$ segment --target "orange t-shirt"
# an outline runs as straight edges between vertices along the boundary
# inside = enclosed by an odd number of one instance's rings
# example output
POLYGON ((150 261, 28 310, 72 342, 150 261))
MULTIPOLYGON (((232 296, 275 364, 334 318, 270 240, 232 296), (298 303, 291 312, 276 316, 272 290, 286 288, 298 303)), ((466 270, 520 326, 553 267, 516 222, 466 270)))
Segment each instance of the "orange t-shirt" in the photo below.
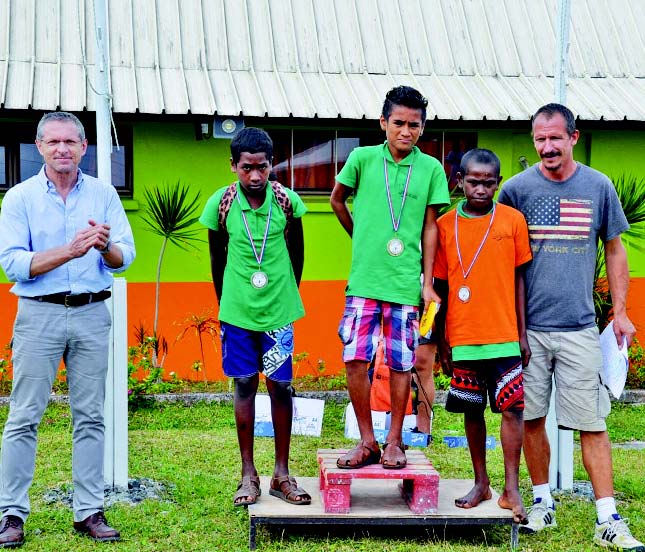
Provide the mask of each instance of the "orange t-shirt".
MULTIPOLYGON (((468 277, 464 279, 457 252, 455 236, 455 225, 456 209, 440 217, 437 223, 439 231, 439 243, 434 266, 434 277, 447 281, 449 286, 446 330, 450 346, 479 345, 518 341, 517 322, 515 304, 515 268, 531 260, 532 256, 529 241, 526 221, 520 212, 508 206, 496 203, 494 220, 490 232, 468 277), (458 291, 463 285, 470 289, 470 299, 463 303, 458 297, 458 291)), ((468 269, 488 228, 492 214, 475 218, 458 217, 458 236, 464 270, 468 269)))

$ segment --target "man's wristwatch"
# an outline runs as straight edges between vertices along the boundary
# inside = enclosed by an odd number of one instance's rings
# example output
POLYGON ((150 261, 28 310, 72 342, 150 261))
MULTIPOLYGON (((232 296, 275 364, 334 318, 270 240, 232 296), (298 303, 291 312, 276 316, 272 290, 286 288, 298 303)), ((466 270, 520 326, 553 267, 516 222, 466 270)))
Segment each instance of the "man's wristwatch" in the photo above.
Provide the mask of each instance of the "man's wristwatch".
POLYGON ((99 250, 100 255, 104 255, 108 254, 111 248, 111 242, 109 239, 104 248, 99 250))

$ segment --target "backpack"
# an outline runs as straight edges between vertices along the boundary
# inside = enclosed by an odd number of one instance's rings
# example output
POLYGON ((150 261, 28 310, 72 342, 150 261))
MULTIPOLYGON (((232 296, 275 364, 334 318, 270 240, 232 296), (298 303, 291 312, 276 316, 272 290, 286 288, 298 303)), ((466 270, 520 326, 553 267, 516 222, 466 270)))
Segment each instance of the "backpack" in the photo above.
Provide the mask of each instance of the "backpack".
MULTIPOLYGON (((290 224, 293 219, 293 207, 289 196, 284 186, 276 181, 269 181, 268 183, 271 187, 278 203, 285 214, 286 222, 284 233, 286 242, 290 224)), ((233 203, 236 199, 237 193, 237 182, 230 184, 224 192, 221 199, 218 210, 218 228, 226 228, 226 219, 233 203)))
MULTIPOLYGON (((374 411, 383 411, 387 412, 392 410, 390 396, 390 369, 385 363, 383 345, 382 339, 379 339, 376 353, 374 361, 374 368, 370 393, 370 408, 374 411)), ((408 415, 413 413, 412 398, 410 394, 407 400, 405 414, 408 415)))

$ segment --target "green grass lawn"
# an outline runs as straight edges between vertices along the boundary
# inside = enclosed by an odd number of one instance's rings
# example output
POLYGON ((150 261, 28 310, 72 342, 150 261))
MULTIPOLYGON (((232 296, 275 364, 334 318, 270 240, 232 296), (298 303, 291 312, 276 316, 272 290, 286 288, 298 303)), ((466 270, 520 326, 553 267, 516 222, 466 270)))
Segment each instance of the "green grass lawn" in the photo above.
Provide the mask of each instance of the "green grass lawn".
MULTIPOLYGON (((168 502, 147 500, 137 506, 117 505, 107 511, 108 519, 122 532, 123 542, 114 546, 120 551, 239 551, 247 549, 248 517, 245 509, 233 507, 231 501, 238 480, 240 467, 232 405, 198 404, 191 407, 164 405, 136 411, 130 416, 130 477, 145 477, 173 484, 176 488, 168 502)), ((509 550, 509 528, 505 527, 442 529, 433 534, 396 527, 385 530, 359 530, 355 536, 330 527, 331 534, 259 529, 258 549, 269 551, 382 551, 435 550, 462 551, 509 550)), ((33 512, 26 525, 26 550, 105 550, 106 546, 75 535, 71 529, 72 513, 60 504, 46 504, 42 498, 45 491, 71 482, 70 411, 61 405, 48 408, 41 425, 35 481, 31 493, 33 512)), ((591 542, 595 510, 592 502, 564 496, 558 508, 558 528, 538 535, 520 537, 520 548, 526 552, 547 550, 586 551, 594 548, 591 542)), ((620 513, 630 518, 633 534, 645 541, 645 451, 614 449, 615 482, 620 513)), ((339 448, 352 443, 343 438, 343 407, 327 403, 322 438, 293 437, 291 472, 304 476, 317 476, 316 448, 339 448)), ((444 435, 463 435, 462 419, 437 406, 435 410, 435 442, 426 452, 443 478, 471 478, 470 457, 466 449, 449 449, 441 443, 444 435)), ((645 406, 615 405, 609 422, 612 441, 645 440, 645 406)), ((271 474, 273 459, 273 439, 257 438, 256 443, 257 467, 261 474, 271 474)), ((499 490, 503 482, 502 456, 499 447, 488 455, 492 485, 499 490)), ((524 465, 521 474, 522 489, 527 505, 530 500, 530 483, 524 465)), ((577 449, 575 460, 575 479, 587 479, 577 449)), ((489 434, 499 435, 499 417, 488 414, 489 434)), ((8 409, 0 408, 0 423, 4 423, 8 409)))

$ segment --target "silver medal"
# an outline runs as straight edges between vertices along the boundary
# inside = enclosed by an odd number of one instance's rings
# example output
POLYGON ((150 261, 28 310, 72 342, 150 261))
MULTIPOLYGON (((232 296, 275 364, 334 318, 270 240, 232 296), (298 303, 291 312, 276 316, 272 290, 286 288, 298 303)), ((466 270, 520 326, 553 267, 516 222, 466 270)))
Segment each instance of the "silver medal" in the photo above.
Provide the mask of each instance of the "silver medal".
POLYGON ((257 271, 252 274, 250 281, 252 285, 257 289, 263 288, 267 285, 268 281, 268 277, 266 273, 262 271, 257 271))
POLYGON ((458 298, 462 303, 466 303, 470 300, 471 296, 471 291, 469 287, 465 285, 462 285, 458 290, 457 294, 458 298))
POLYGON ((269 204, 269 207, 263 239, 260 252, 258 252, 253 239, 248 222, 240 201, 239 194, 237 194, 236 198, 240 206, 240 212, 252 250, 258 264, 258 270, 251 275, 250 282, 255 289, 263 289, 268 283, 268 277, 266 273, 261 270, 261 264, 263 259, 269 231, 272 213, 272 200, 269 204))
POLYGON ((388 241, 387 246, 387 252, 392 256, 400 256, 404 249, 404 245, 401 239, 397 238, 393 238, 388 241))
MULTIPOLYGON (((412 170, 412 164, 408 168, 405 185, 402 196, 401 205, 398 218, 395 218, 392 202, 392 198, 387 167, 387 161, 384 157, 384 177, 389 210, 391 217, 392 225, 395 235, 399 228, 403 211, 407 196, 412 170)), ((387 242, 386 248, 389 255, 395 257, 400 256, 404 250, 404 242, 396 236, 387 242)))

